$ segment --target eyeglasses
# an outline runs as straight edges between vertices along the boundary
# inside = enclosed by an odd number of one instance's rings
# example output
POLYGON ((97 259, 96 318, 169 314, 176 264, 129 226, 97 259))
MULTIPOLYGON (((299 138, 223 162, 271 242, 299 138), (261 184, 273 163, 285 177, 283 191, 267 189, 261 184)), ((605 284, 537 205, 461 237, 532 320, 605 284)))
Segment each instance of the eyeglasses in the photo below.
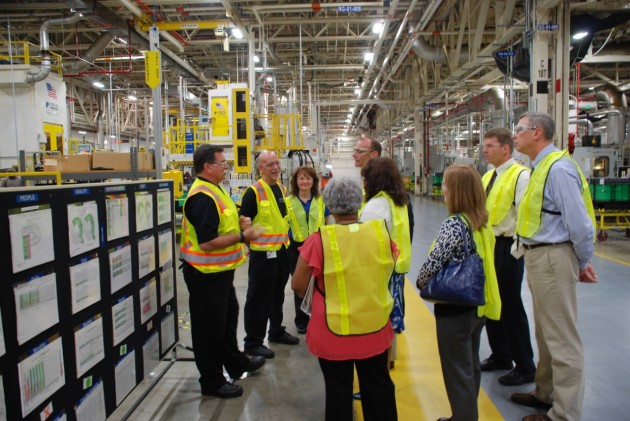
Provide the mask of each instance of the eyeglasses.
POLYGON ((514 133, 517 134, 518 134, 524 131, 528 131, 537 129, 537 126, 532 126, 530 127, 518 125, 514 128, 514 133))
POLYGON ((353 150, 353 154, 362 155, 364 154, 372 151, 371 149, 367 149, 355 148, 353 150))
POLYGON ((225 160, 224 160, 220 162, 210 163, 210 165, 216 165, 225 167, 229 167, 229 163, 225 160))
POLYGON ((275 166, 281 167, 280 166, 280 161, 274 161, 272 162, 271 162, 263 164, 263 166, 268 167, 266 168, 271 168, 275 166))

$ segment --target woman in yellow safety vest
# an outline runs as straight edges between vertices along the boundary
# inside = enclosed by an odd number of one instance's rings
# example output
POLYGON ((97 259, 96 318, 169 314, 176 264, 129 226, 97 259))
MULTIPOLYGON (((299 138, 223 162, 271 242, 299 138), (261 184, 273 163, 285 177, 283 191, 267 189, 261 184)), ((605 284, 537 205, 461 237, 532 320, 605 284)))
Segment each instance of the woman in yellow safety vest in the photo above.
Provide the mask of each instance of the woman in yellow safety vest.
MULTIPOLYGON (((289 218, 290 228, 289 232, 290 244, 288 251, 290 273, 293 273, 299 254, 298 248, 301 247, 306 238, 326 223, 330 213, 325 206, 319 190, 319 178, 315 169, 308 166, 300 166, 294 172, 290 181, 290 194, 287 198, 293 211, 289 218)), ((297 295, 294 295, 295 313, 295 324, 298 333, 302 334, 306 333, 309 316, 301 310, 303 299, 297 295)))
POLYGON ((319 231, 307 238, 302 247, 292 279, 292 287, 297 294, 304 295, 311 279, 311 317, 306 335, 308 350, 318 358, 325 382, 327 420, 351 421, 353 417, 352 394, 355 368, 363 398, 361 402, 365 419, 381 421, 397 421, 397 414, 394 387, 390 377, 387 362, 387 352, 394 335, 389 318, 393 304, 393 299, 387 286, 395 265, 396 246, 391 240, 383 219, 360 223, 358 213, 362 200, 362 192, 358 182, 347 177, 334 177, 327 185, 323 197, 335 220, 335 224, 322 226, 319 231))
POLYGON ((488 223, 488 214, 485 203, 486 199, 480 175, 472 166, 460 165, 451 165, 444 173, 442 189, 449 213, 449 217, 443 221, 428 258, 420 269, 417 280, 417 285, 420 290, 425 286, 429 279, 451 260, 460 262, 464 260, 466 244, 471 251, 474 243, 476 251, 483 260, 485 279, 485 306, 465 306, 446 304, 435 304, 434 311, 436 320, 438 348, 441 361, 444 381, 452 412, 452 418, 438 418, 442 421, 452 419, 457 420, 476 421, 478 417, 477 399, 479 391, 481 374, 479 356, 480 336, 486 319, 499 320, 501 306, 494 264, 494 254, 495 238, 491 227, 488 223))

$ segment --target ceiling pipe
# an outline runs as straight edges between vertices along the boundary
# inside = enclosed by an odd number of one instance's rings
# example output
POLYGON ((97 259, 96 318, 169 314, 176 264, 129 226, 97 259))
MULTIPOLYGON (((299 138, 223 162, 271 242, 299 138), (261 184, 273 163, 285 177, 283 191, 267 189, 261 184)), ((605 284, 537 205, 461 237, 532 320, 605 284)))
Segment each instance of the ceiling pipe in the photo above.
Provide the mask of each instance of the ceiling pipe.
POLYGON ((105 32, 100 35, 94 43, 76 60, 68 61, 64 61, 63 66, 64 73, 78 73, 90 66, 105 50, 110 43, 115 37, 111 32, 105 32))
POLYGON ((587 126, 587 130, 588 136, 592 136, 593 134, 593 126, 592 122, 588 119, 584 118, 586 119, 570 119, 568 120, 568 124, 586 125, 587 126))
POLYGON ((43 23, 40 29, 40 50, 42 57, 40 70, 36 73, 26 73, 25 82, 31 85, 44 79, 49 75, 51 68, 49 39, 49 35, 48 31, 51 26, 70 24, 78 22, 83 17, 78 13, 74 13, 73 15, 62 18, 49 19, 43 23))

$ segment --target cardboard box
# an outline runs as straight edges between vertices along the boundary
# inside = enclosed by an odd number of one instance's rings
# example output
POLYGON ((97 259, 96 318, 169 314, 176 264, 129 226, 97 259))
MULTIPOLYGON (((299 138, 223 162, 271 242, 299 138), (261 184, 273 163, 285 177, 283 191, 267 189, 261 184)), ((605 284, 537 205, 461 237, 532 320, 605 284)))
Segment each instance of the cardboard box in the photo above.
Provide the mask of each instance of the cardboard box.
POLYGON ((44 167, 44 171, 76 172, 88 171, 90 170, 91 156, 88 154, 81 154, 77 155, 44 155, 43 159, 44 167))
POLYGON ((154 154, 151 152, 138 152, 138 171, 144 171, 155 170, 154 158, 154 154))
POLYGON ((103 151, 95 151, 92 156, 92 170, 104 170, 127 171, 131 171, 131 158, 129 153, 122 153, 103 151))

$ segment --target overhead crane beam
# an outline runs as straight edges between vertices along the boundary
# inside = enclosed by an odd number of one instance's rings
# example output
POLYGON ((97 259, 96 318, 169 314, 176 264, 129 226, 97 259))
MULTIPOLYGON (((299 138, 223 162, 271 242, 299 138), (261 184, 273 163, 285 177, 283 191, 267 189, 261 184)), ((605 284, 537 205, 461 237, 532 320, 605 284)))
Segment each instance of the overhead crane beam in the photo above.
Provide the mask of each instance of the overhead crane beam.
POLYGON ((145 16, 142 20, 138 22, 138 27, 144 31, 148 31, 148 29, 155 25, 160 31, 172 31, 195 30, 202 30, 207 29, 214 30, 218 28, 228 28, 231 23, 229 20, 209 21, 191 21, 169 22, 164 21, 162 22, 152 22, 150 17, 145 16))

